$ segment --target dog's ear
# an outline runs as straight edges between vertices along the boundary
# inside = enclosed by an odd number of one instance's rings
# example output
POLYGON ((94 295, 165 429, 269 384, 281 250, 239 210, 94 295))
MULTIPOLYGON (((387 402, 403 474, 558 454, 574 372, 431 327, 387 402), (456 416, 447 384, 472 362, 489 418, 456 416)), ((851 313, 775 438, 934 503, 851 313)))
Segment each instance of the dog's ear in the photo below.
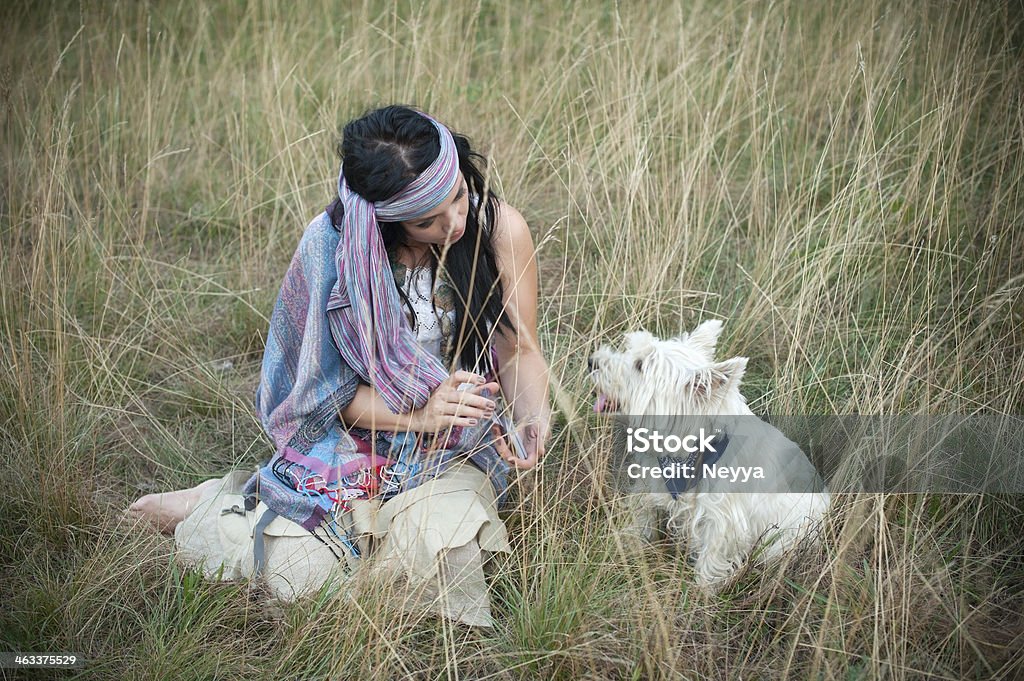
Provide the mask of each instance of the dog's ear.
POLYGON ((693 394, 696 399, 707 399, 714 396, 723 396, 733 387, 738 387, 744 375, 748 360, 746 357, 737 357, 713 364, 705 370, 697 373, 693 380, 693 394))
POLYGON ((691 344, 696 348, 706 353, 708 357, 713 359, 717 342, 721 332, 723 324, 722 320, 709 320, 704 322, 685 338, 687 342, 691 344))
POLYGON ((633 332, 627 333, 624 338, 626 342, 626 346, 631 350, 649 353, 654 342, 658 340, 654 335, 645 330, 640 330, 633 332))

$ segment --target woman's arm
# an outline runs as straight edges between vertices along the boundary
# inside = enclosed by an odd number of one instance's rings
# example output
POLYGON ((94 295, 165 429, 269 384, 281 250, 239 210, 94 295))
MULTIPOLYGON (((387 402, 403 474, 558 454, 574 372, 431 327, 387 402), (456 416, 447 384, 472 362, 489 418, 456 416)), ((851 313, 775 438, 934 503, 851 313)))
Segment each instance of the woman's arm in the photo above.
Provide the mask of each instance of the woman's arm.
POLYGON ((396 414, 391 411, 377 391, 367 384, 360 382, 350 403, 340 411, 341 420, 348 426, 387 431, 413 431, 436 432, 452 426, 470 426, 476 423, 472 419, 487 418, 496 406, 493 401, 479 394, 484 390, 496 392, 500 386, 494 383, 484 383, 484 378, 471 372, 457 371, 442 383, 432 394, 425 406, 407 413, 396 414), (475 383, 469 390, 459 391, 458 386, 463 383, 475 383))
POLYGON ((530 458, 525 465, 515 462, 522 467, 532 467, 543 454, 549 430, 550 414, 549 397, 549 370, 540 347, 537 331, 538 276, 535 250, 528 226, 522 216, 517 210, 502 202, 499 209, 493 234, 494 249, 504 292, 504 308, 513 326, 514 333, 496 333, 495 343, 499 362, 499 379, 504 395, 512 404, 514 421, 523 427, 530 458))
POLYGON ((361 382, 358 386, 351 402, 340 413, 341 419, 347 426, 386 431, 420 431, 420 426, 416 411, 400 414, 394 414, 387 406, 380 394, 370 386, 361 382))

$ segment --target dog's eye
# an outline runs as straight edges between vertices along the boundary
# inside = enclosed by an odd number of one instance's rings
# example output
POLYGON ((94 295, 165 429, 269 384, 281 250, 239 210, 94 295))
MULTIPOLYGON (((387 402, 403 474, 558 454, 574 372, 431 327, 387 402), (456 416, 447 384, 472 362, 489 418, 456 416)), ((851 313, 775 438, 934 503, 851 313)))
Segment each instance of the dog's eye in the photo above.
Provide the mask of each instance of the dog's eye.
POLYGON ((641 359, 637 359, 634 363, 634 369, 638 372, 642 372, 643 368, 643 363, 641 359))

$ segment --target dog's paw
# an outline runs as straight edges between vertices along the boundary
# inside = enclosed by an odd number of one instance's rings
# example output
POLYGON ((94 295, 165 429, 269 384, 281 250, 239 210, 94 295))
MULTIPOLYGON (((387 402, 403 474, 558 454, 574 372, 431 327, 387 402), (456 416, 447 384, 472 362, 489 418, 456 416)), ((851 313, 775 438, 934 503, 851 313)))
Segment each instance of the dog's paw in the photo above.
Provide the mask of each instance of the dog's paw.
POLYGON ((719 595, 732 580, 729 578, 720 578, 718 579, 709 580, 699 579, 695 580, 696 586, 703 592, 709 596, 713 597, 719 595))
POLYGON ((694 564, 694 583, 701 590, 711 596, 716 596, 728 587, 736 582, 737 578, 742 574, 745 564, 730 563, 729 569, 721 569, 711 572, 707 572, 708 566, 698 559, 694 564))

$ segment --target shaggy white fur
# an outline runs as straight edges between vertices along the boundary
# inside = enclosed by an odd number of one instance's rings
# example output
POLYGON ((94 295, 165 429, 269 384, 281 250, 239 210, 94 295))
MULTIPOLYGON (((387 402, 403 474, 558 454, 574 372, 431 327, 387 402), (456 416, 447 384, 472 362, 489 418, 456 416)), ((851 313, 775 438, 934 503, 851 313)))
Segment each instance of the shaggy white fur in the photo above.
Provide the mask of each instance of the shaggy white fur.
MULTIPOLYGON (((768 424, 753 437, 733 438, 717 463, 728 466, 761 466, 774 482, 776 491, 780 480, 790 483, 783 489, 820 490, 808 492, 750 491, 726 492, 722 489, 738 489, 711 479, 701 479, 695 487, 673 499, 662 480, 634 484, 627 498, 628 532, 650 540, 658 525, 659 510, 667 515, 666 529, 675 539, 689 545, 698 584, 712 591, 724 585, 753 554, 759 562, 776 558, 813 532, 830 505, 830 495, 801 449, 768 424)), ((662 341, 644 330, 627 334, 623 351, 602 347, 591 356, 589 364, 597 393, 595 411, 602 413, 619 412, 633 425, 641 424, 645 416, 670 416, 674 424, 671 432, 685 432, 685 423, 713 424, 725 434, 739 422, 735 417, 753 417, 742 421, 745 428, 756 421, 739 390, 748 359, 740 356, 716 363, 714 353, 723 322, 706 321, 690 334, 662 341)))

